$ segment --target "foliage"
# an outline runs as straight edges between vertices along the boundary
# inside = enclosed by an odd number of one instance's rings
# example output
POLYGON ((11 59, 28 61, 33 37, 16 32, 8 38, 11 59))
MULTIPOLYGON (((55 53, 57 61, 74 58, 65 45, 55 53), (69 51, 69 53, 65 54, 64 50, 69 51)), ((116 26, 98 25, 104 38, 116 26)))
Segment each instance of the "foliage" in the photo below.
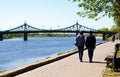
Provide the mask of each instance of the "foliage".
POLYGON ((109 29, 107 28, 101 28, 97 30, 104 31, 109 31, 109 29))
POLYGON ((117 25, 113 25, 110 29, 110 31, 119 32, 120 32, 120 29, 117 25))
MULTIPOLYGON (((69 34, 61 33, 28 33, 28 36, 31 37, 66 37, 67 35, 67 37, 71 36, 75 36, 73 34, 69 34)), ((19 34, 4 34, 3 38, 6 39, 12 38, 16 38, 23 37, 23 34, 21 33, 17 33, 19 34)))
POLYGON ((82 17, 86 17, 91 18, 97 20, 101 18, 102 17, 106 16, 107 15, 109 17, 113 17, 115 21, 117 27, 118 26, 120 29, 120 5, 119 7, 120 3, 120 0, 73 0, 73 2, 78 2, 79 3, 78 6, 83 9, 76 13, 78 14, 78 15, 82 17))
POLYGON ((102 37, 102 34, 97 34, 98 37, 102 37))
POLYGON ((120 49, 117 53, 117 58, 120 58, 120 49))
POLYGON ((47 59, 52 58, 49 56, 47 57, 45 58, 47 59))
POLYGON ((112 68, 112 62, 110 62, 107 67, 110 68, 112 68))
POLYGON ((60 55, 65 53, 67 52, 61 52, 56 55, 60 55))
MULTIPOLYGON (((109 29, 107 28, 100 28, 97 30, 102 31, 109 31, 109 29)), ((103 35, 101 34, 97 34, 97 36, 101 37, 103 35)), ((108 35, 105 36, 108 37, 108 35)))
POLYGON ((110 31, 116 31, 117 29, 116 25, 113 25, 110 29, 110 31))
POLYGON ((43 34, 39 34, 39 36, 44 37, 63 37, 70 36, 74 36, 71 34, 59 33, 41 33, 43 34))
POLYGON ((18 37, 16 38, 21 37, 24 35, 20 33, 18 34, 4 34, 3 38, 6 39, 12 38, 15 37, 15 38, 18 37))

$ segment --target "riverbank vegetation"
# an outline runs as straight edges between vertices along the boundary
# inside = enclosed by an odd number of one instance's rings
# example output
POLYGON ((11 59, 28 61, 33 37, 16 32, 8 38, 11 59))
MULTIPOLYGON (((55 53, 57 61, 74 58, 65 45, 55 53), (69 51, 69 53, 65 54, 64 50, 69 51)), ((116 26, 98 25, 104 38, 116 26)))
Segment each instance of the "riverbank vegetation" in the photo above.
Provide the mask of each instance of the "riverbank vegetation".
MULTIPOLYGON (((107 28, 103 27, 105 28, 100 28, 97 30, 102 31, 109 32, 107 31, 112 32, 117 32, 119 33, 115 34, 115 39, 120 39, 120 32, 117 30, 120 29, 114 26, 113 25, 110 29, 108 28, 107 28), (114 29, 114 27, 115 27, 115 28, 114 29)), ((112 40, 112 36, 110 36, 107 34, 106 33, 105 39, 109 40, 108 41, 112 40)), ((102 37, 102 34, 97 34, 98 37, 102 37)))
MULTIPOLYGON (((28 37, 32 37, 30 38, 34 37, 38 38, 47 37, 68 37, 75 36, 77 35, 73 34, 68 33, 70 34, 66 33, 28 33, 28 37)), ((15 34, 4 34, 3 38, 5 39, 16 38, 22 38, 24 36, 23 33, 19 33, 15 34)))

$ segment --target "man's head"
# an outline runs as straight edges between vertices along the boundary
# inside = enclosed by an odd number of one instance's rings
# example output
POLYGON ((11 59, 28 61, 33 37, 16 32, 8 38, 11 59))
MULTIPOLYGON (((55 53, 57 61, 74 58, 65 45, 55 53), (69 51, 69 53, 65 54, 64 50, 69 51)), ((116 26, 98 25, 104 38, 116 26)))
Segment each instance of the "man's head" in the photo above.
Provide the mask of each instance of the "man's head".
POLYGON ((83 31, 80 31, 80 34, 83 35, 83 31))
POLYGON ((93 31, 90 31, 90 35, 92 35, 93 31))

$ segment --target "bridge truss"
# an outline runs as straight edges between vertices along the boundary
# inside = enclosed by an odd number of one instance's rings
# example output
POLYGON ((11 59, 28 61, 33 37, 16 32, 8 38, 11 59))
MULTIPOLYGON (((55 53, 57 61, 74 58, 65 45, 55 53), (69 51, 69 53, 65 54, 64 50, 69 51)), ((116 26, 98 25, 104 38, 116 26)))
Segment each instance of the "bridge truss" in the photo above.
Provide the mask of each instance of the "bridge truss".
POLYGON ((71 26, 64 28, 60 29, 56 29, 56 30, 63 31, 94 31, 95 32, 99 30, 94 29, 81 25, 77 22, 77 23, 71 26))
POLYGON ((59 31, 63 32, 64 30, 64 32, 71 31, 75 31, 73 32, 78 31, 94 31, 94 32, 98 31, 98 30, 87 27, 82 25, 78 24, 78 21, 77 23, 68 27, 63 28, 59 29, 50 30, 46 29, 41 29, 34 27, 31 26, 26 23, 24 23, 24 24, 14 28, 7 30, 5 31, 8 32, 31 32, 29 31, 34 32, 32 31, 37 32, 53 32, 51 31, 56 32, 54 31, 58 32, 56 31, 61 32, 59 31))
POLYGON ((26 23, 24 23, 24 24, 14 28, 7 30, 5 31, 9 32, 13 32, 24 31, 22 32, 27 31, 42 31, 46 29, 42 29, 36 28, 31 26, 26 23))

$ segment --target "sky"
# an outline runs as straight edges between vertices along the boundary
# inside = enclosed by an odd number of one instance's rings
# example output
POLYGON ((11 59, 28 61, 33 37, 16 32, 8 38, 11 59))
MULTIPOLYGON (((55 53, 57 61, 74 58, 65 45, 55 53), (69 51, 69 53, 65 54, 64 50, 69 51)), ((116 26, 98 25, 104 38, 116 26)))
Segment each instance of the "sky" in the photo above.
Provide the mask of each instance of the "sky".
POLYGON ((83 18, 79 17, 76 13, 81 9, 76 5, 79 3, 73 3, 72 1, 66 0, 33 0, 0 0, 0 30, 7 30, 21 25, 25 22, 30 25, 37 28, 44 29, 58 29, 68 27, 76 23, 77 21, 80 24, 90 28, 97 29, 105 27, 109 28, 114 25, 112 18, 105 17, 100 19, 101 20, 96 21, 93 19, 83 18))

